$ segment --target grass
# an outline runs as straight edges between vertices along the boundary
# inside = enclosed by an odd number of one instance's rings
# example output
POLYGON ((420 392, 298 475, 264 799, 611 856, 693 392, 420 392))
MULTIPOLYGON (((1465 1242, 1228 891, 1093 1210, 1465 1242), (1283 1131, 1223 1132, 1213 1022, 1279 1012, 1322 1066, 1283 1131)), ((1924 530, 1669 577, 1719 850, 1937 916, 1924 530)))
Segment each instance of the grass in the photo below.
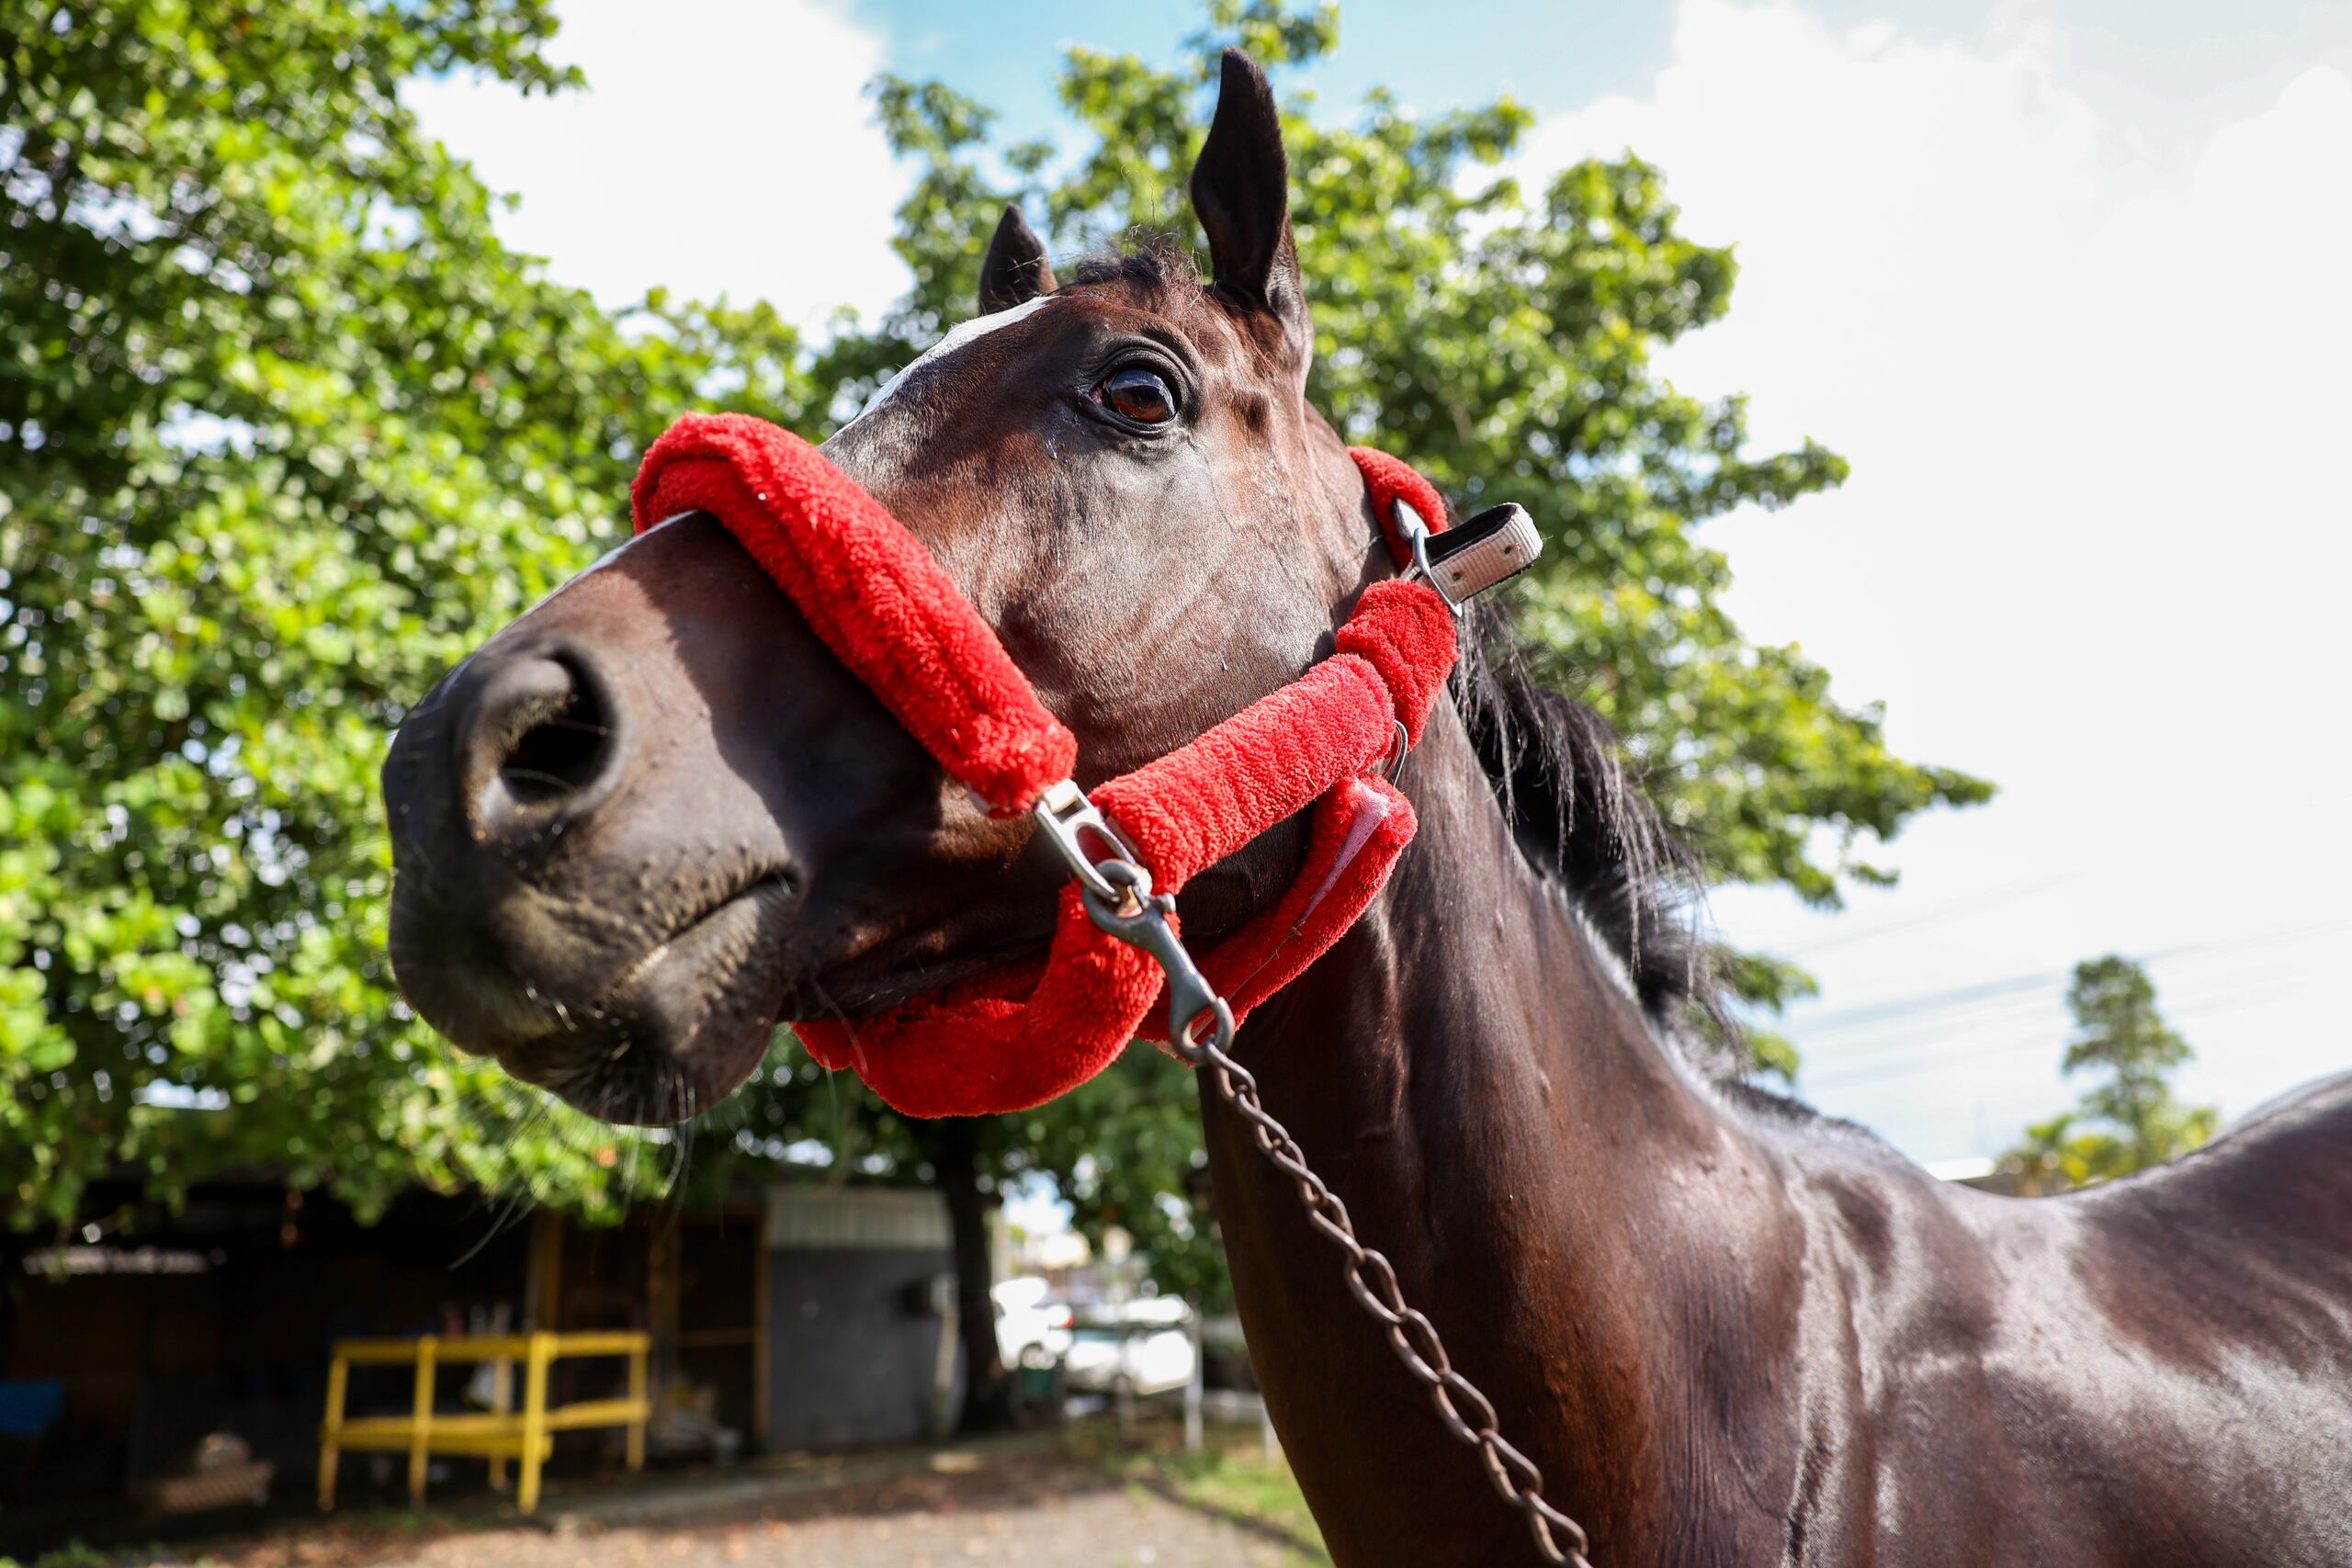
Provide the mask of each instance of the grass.
POLYGON ((1256 1428, 1209 1427, 1204 1450, 1192 1454, 1182 1450, 1181 1428, 1173 1423, 1153 1422, 1139 1426, 1136 1446, 1125 1446, 1107 1428, 1080 1428, 1067 1438, 1071 1453, 1138 1491, 1230 1522, 1288 1548, 1292 1568, 1329 1568, 1319 1533, 1287 1462, 1277 1453, 1271 1461, 1264 1455, 1256 1428))

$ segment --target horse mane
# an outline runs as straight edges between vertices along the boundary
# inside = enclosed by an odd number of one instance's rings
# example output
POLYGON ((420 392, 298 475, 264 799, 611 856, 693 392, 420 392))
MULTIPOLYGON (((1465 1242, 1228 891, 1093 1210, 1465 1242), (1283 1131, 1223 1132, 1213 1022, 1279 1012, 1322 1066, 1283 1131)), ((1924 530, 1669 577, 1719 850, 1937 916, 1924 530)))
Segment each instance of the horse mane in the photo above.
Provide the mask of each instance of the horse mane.
POLYGON ((1665 819, 1637 775, 1628 771, 1617 733, 1596 711, 1539 682, 1505 612, 1476 600, 1465 615, 1453 686, 1456 706, 1522 854, 1582 919, 1603 951, 1618 964, 1663 1044, 1736 1109, 1797 1128, 1849 1133, 1876 1144, 1875 1134, 1753 1081, 1755 1064, 1703 931, 1703 867, 1698 855, 1665 819))
POLYGON ((1462 652, 1453 681, 1455 699, 1480 761, 1525 857, 1557 886, 1619 964, 1645 1010, 1660 1021, 1685 1021, 1694 1009, 1713 1033, 1732 1027, 1696 929, 1703 879, 1698 857, 1666 821, 1636 776, 1628 772, 1617 734, 1594 709, 1538 682, 1506 615, 1491 604, 1476 601, 1464 619, 1462 652))

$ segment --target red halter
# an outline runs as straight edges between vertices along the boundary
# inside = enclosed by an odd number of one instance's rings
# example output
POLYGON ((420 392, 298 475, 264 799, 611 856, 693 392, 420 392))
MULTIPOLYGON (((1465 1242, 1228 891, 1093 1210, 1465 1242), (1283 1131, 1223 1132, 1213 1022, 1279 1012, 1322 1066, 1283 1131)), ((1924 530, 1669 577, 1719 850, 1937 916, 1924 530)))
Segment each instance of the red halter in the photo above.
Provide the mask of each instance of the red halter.
MULTIPOLYGON (((1374 583, 1339 630, 1335 654, 1178 750, 1094 789, 1090 799, 1135 851, 1159 894, 1168 894, 1294 813, 1315 807, 1305 864, 1284 896, 1202 955, 1200 969, 1240 1016, 1289 983, 1350 928, 1377 893, 1417 826, 1412 806, 1382 774, 1400 728, 1415 743, 1457 656, 1452 608, 1425 581, 1374 583)), ((823 641, 942 764, 1000 817, 1029 810, 1070 774, 1078 749, 1070 732, 1045 708, 990 629, 927 549, 878 502, 798 436, 747 415, 683 417, 649 451, 631 491, 636 532, 691 510, 714 513, 789 595, 823 641)), ((860 1022, 797 1021, 796 1032, 826 1066, 851 1066, 891 1105, 913 1116, 973 1115, 1028 1109, 1083 1083, 1164 1015, 1162 970, 1148 954, 1096 929, 1074 883, 1065 889, 1048 956, 932 992, 860 1022)), ((1374 449, 1351 448, 1399 567, 1413 558, 1395 510, 1401 500, 1434 530, 1446 525, 1443 501, 1409 466, 1374 449)), ((1071 788, 1048 804, 1077 804, 1071 788)))

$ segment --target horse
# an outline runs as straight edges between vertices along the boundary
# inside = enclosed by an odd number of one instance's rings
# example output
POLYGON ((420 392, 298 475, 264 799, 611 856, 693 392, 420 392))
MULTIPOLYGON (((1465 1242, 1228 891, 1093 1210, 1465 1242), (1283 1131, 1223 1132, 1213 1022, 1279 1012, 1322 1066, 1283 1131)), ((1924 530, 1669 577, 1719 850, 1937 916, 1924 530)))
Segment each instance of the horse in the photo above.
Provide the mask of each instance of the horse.
MULTIPOLYGON (((1938 1181, 1866 1133, 1745 1083, 1687 1022, 1708 989, 1671 910, 1681 862, 1592 714, 1527 678, 1489 615, 1464 632, 1462 666, 1400 777, 1420 827, 1381 894, 1331 950, 1247 1020, 1234 1051, 1447 1344, 1603 1564, 2344 1564, 2352 1548, 2352 1074, 2318 1084, 2174 1165, 2069 1197, 2017 1201, 1938 1181)), ((669 1122, 717 1103, 756 1068, 779 1020, 856 1019, 1044 952, 1064 870, 1028 821, 983 812, 819 639, 774 580, 707 513, 650 529, 492 637, 418 705, 391 745, 382 779, 396 861, 391 954, 406 996, 451 1041, 607 1120, 669 1122)), ((1348 607, 1391 570, 1362 474, 1306 394, 1313 331, 1288 218, 1286 153, 1263 73, 1233 53, 1191 189, 1212 265, 1165 242, 1082 260, 1064 283, 1017 210, 1007 210, 983 261, 978 319, 914 365, 821 449, 922 540, 1079 742, 1080 782, 1111 777, 1173 750, 1325 658, 1348 607)), ((1271 1415, 1335 1563, 1436 1568, 1536 1561, 1523 1521, 1495 1502, 1476 1455, 1449 1438, 1234 1109, 1204 1092, 1203 1131, 1238 1308, 1271 1415)), ((1305 829, 1293 819, 1198 876, 1178 900, 1187 936, 1208 941, 1266 907, 1301 863, 1305 829)))

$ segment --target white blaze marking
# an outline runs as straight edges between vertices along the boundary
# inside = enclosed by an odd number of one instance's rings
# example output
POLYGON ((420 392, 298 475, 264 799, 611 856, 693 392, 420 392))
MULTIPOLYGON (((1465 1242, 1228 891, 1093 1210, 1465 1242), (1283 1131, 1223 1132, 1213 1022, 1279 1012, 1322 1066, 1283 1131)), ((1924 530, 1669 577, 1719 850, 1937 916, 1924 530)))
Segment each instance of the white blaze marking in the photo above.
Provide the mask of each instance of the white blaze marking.
POLYGON ((1021 321, 1052 301, 1053 296, 1044 294, 1017 307, 968 320, 953 328, 944 337, 888 379, 876 390, 854 418, 841 428, 844 431, 886 403, 913 372, 945 358, 985 335, 1021 321))

